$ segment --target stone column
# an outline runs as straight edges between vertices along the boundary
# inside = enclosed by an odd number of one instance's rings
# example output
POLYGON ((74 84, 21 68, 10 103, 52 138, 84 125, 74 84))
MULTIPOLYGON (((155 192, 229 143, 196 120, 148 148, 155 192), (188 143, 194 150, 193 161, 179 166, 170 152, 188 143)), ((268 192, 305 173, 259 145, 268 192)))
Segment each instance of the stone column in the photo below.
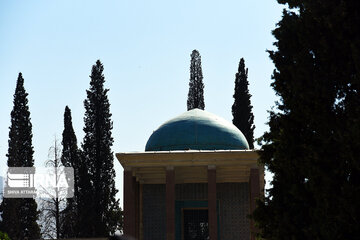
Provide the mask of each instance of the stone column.
POLYGON ((139 219, 140 213, 140 208, 139 189, 140 191, 139 185, 140 187, 139 182, 136 181, 136 177, 133 177, 134 184, 135 188, 135 200, 134 198, 135 206, 135 235, 133 235, 137 238, 135 239, 139 239, 140 235, 139 236, 140 230, 140 217, 139 219))
POLYGON ((124 169, 124 181, 123 179, 124 185, 124 233, 125 235, 135 237, 136 235, 136 217, 135 219, 136 212, 135 201, 136 197, 135 182, 134 177, 133 179, 131 168, 127 169, 124 169))
MULTIPOLYGON (((250 189, 250 213, 252 214, 256 207, 256 199, 260 197, 260 188, 259 173, 259 169, 255 168, 251 168, 253 169, 250 169, 250 177, 249 181, 250 189)), ((251 240, 255 240, 257 229, 255 228, 253 220, 251 220, 251 229, 250 227, 251 233, 251 240)))
POLYGON ((217 211, 216 190, 216 166, 212 165, 209 165, 208 168, 208 210, 209 230, 209 234, 210 240, 217 240, 218 231, 217 226, 217 211))
POLYGON ((166 239, 169 240, 175 240, 175 174, 174 167, 171 166, 166 168, 166 239))

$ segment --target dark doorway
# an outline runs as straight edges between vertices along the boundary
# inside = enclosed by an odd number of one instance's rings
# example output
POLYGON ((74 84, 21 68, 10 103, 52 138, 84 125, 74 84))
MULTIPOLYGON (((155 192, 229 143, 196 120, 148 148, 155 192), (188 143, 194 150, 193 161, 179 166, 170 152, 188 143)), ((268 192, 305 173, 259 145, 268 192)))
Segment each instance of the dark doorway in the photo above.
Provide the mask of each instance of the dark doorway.
POLYGON ((208 240, 209 238, 208 223, 208 209, 183 209, 183 240, 208 240))

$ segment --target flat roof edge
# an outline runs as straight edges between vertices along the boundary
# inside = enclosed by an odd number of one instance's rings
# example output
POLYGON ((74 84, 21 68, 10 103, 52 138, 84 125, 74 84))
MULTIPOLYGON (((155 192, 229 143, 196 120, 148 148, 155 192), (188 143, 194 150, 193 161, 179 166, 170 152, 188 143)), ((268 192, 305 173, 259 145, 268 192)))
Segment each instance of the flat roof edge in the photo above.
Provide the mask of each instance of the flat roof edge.
POLYGON ((114 154, 127 155, 148 154, 165 154, 170 153, 174 154, 199 153, 228 153, 232 152, 234 153, 249 152, 247 153, 254 152, 259 152, 262 150, 256 149, 253 149, 249 150, 178 150, 160 151, 146 151, 140 152, 135 151, 127 152, 119 152, 114 154))

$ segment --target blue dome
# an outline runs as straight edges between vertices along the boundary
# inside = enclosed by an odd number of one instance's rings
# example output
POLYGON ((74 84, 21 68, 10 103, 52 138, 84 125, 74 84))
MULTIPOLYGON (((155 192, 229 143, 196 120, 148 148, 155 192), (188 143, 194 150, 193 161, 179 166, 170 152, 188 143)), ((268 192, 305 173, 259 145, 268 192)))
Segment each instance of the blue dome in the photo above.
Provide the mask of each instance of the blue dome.
POLYGON ((158 151, 181 150, 235 150, 249 149, 248 143, 245 137, 237 127, 231 123, 211 113, 198 109, 193 109, 182 114, 166 122, 153 132, 146 144, 145 151, 158 151))

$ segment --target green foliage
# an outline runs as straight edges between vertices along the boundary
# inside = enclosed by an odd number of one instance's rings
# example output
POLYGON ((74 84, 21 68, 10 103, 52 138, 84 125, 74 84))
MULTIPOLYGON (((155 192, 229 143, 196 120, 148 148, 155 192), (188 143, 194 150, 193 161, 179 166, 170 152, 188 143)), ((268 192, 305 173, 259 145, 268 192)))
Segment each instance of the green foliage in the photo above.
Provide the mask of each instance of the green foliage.
MULTIPOLYGON (((32 143, 32 125, 30 121, 30 114, 28 106, 27 94, 24 88, 24 80, 21 73, 19 73, 14 97, 14 104, 13 109, 11 112, 11 124, 9 134, 9 146, 7 155, 8 159, 7 163, 9 167, 32 167, 34 163, 33 154, 34 153, 32 143)), ((1 207, 2 211, 2 219, 1 230, 8 233, 11 239, 16 240, 24 239, 26 237, 29 239, 36 239, 40 238, 40 229, 37 223, 39 213, 37 210, 37 205, 34 199, 18 199, 4 198, 1 207)))
POLYGON ((113 142, 111 131, 114 125, 111 120, 110 105, 107 95, 108 89, 104 89, 104 85, 105 79, 103 73, 103 64, 98 60, 92 68, 90 84, 90 88, 87 92, 87 98, 84 102, 85 110, 85 118, 84 116, 85 125, 84 130, 85 134, 82 146, 83 150, 81 164, 79 171, 80 180, 79 185, 79 192, 82 191, 80 201, 84 201, 91 202, 88 200, 92 198, 91 205, 86 206, 79 210, 79 215, 83 213, 86 218, 80 227, 84 227, 93 237, 106 236, 116 231, 119 225, 120 219, 118 215, 113 213, 119 209, 119 203, 115 196, 117 192, 114 179, 115 175, 113 164, 113 153, 111 149, 113 142))
POLYGON ((34 154, 32 143, 32 125, 30 121, 30 113, 29 109, 28 104, 27 94, 24 88, 24 80, 21 73, 19 73, 16 86, 13 103, 14 103, 13 109, 11 112, 11 124, 9 134, 9 145, 7 157, 8 157, 8 167, 30 167, 34 165, 33 152, 34 154))
POLYGON ((252 107, 250 99, 251 95, 249 92, 248 87, 249 83, 247 77, 248 79, 248 68, 245 69, 245 62, 243 58, 241 58, 239 64, 238 71, 235 76, 235 88, 233 98, 234 96, 234 103, 232 107, 233 120, 233 124, 238 128, 239 128, 246 138, 250 149, 254 149, 254 138, 253 133, 255 128, 254 123, 254 116, 252 112, 252 107))
POLYGON ((198 51, 197 50, 193 50, 191 55, 190 74, 189 89, 187 103, 187 110, 190 110, 196 108, 205 110, 204 109, 205 107, 203 90, 204 88, 202 71, 201 62, 201 57, 198 51))
POLYGON ((93 205, 93 201, 89 201, 89 199, 93 199, 93 187, 91 181, 91 176, 88 168, 87 163, 82 151, 80 152, 79 171, 78 191, 77 200, 77 208, 78 212, 77 227, 79 237, 93 237, 93 218, 94 212, 93 205))
POLYGON ((291 1, 281 0, 280 3, 288 3, 291 9, 284 10, 282 19, 272 33, 277 40, 275 44, 278 50, 269 52, 276 68, 273 74, 272 86, 281 99, 275 111, 271 112, 269 124, 270 132, 264 133, 261 160, 274 175, 268 197, 259 202, 259 207, 253 215, 261 231, 262 238, 268 239, 358 239, 360 234, 360 160, 358 156, 360 141, 360 29, 355 23, 360 22, 360 2, 353 0, 313 0, 291 1))
POLYGON ((79 175, 79 171, 80 153, 77 144, 77 139, 73 128, 72 121, 71 112, 70 108, 66 105, 64 115, 64 128, 62 136, 62 150, 61 161, 64 167, 72 167, 74 170, 74 197, 66 199, 66 205, 65 209, 61 213, 62 222, 61 231, 61 238, 72 238, 78 236, 78 204, 78 191, 79 175))
POLYGON ((0 231, 0 240, 11 240, 7 234, 8 233, 4 233, 0 231))

